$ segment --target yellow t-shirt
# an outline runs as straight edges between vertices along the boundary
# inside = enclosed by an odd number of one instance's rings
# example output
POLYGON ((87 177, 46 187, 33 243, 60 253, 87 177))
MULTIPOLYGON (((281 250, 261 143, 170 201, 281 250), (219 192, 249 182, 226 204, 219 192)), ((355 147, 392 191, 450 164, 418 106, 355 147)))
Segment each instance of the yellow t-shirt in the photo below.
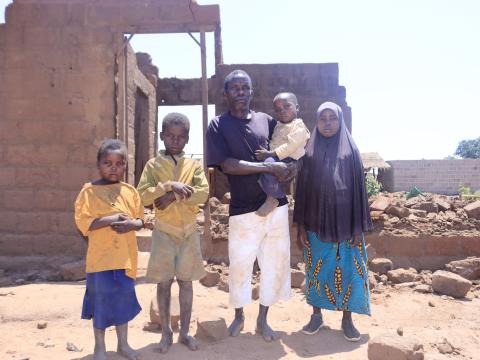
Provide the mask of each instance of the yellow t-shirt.
POLYGON ((115 214, 124 213, 133 219, 143 219, 143 207, 138 193, 134 187, 122 182, 106 185, 94 185, 90 183, 85 184, 77 197, 75 204, 75 221, 79 229, 84 236, 88 236, 88 247, 86 259, 86 273, 118 269, 125 269, 127 277, 136 278, 138 250, 137 246, 136 235, 134 231, 122 234, 117 233, 109 226, 94 230, 89 230, 91 224, 95 219, 115 214))

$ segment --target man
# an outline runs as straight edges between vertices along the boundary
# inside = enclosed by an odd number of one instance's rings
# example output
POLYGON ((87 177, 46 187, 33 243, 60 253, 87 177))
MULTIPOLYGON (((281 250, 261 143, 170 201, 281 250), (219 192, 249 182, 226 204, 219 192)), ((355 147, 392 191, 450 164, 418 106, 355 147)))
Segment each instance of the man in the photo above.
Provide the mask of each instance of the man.
POLYGON ((255 213, 267 199, 258 182, 259 174, 266 173, 276 176, 282 182, 294 176, 296 169, 295 165, 278 162, 263 163, 256 161, 255 151, 268 147, 268 142, 273 132, 276 121, 266 114, 252 111, 250 107, 253 92, 251 79, 245 71, 235 70, 226 76, 224 83, 224 94, 229 108, 228 112, 215 118, 210 122, 206 137, 207 145, 207 158, 209 166, 217 167, 228 176, 231 196, 229 212, 229 281, 230 305, 235 308, 235 317, 229 328, 229 335, 237 336, 244 327, 244 319, 243 306, 251 302, 251 279, 253 266, 256 257, 261 270, 260 287, 260 304, 256 330, 267 342, 278 339, 279 335, 271 329, 267 322, 268 307, 280 300, 287 300, 290 295, 290 245, 287 198, 281 198, 277 208, 264 218, 255 213))

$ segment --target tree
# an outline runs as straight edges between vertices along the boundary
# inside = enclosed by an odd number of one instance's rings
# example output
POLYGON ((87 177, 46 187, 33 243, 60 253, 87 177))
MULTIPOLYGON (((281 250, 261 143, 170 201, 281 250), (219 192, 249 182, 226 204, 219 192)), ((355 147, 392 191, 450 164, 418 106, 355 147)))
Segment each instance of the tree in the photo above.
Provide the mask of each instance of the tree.
POLYGON ((459 143, 455 152, 455 155, 457 155, 463 158, 467 158, 478 159, 480 158, 480 136, 479 138, 470 140, 463 140, 459 143))

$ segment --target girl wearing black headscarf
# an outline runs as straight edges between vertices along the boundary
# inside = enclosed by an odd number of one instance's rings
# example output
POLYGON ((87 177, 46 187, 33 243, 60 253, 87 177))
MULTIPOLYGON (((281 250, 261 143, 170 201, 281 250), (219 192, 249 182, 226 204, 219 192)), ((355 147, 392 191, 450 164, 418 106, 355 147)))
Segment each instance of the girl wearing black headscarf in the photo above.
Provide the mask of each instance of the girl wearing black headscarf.
POLYGON ((343 311, 342 328, 347 341, 359 341, 360 334, 353 324, 351 312, 370 315, 370 299, 367 268, 367 258, 363 233, 372 229, 363 169, 360 154, 344 122, 342 110, 336 103, 326 102, 317 109, 317 124, 307 145, 302 168, 299 175, 295 200, 294 221, 298 227, 298 236, 304 247, 307 302, 313 306, 313 313, 309 322, 301 331, 307 334, 315 334, 323 325, 321 309, 343 311))

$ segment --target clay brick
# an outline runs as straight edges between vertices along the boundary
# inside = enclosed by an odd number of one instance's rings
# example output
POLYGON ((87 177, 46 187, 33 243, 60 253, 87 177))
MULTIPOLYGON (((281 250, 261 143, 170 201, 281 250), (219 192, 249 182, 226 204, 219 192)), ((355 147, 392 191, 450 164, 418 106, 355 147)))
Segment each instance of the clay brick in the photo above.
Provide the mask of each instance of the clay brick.
POLYGON ((56 212, 51 214, 50 215, 50 229, 53 233, 70 234, 77 234, 77 228, 75 224, 74 217, 74 212, 56 212))
POLYGON ((34 195, 33 190, 4 190, 3 193, 3 208, 7 209, 30 210, 32 208, 34 195))
POLYGON ((34 196, 35 209, 60 210, 64 210, 72 208, 67 202, 67 196, 68 192, 61 190, 55 190, 48 189, 44 190, 37 190, 34 196))
MULTIPOLYGON (((9 186, 16 185, 15 180, 15 168, 11 167, 7 168, 8 167, 2 167, 1 169, 0 182, 0 186, 9 186)), ((0 159, 2 158, 0 155, 0 159)))
POLYGON ((54 144, 50 144, 48 145, 39 145, 36 152, 34 157, 35 159, 35 163, 41 165, 60 165, 66 162, 67 158, 68 147, 64 145, 54 144))
POLYGON ((28 167, 24 168, 20 167, 16 169, 16 185, 21 187, 28 186, 51 187, 56 186, 58 182, 58 178, 53 168, 43 167, 28 167))
POLYGON ((460 240, 463 252, 462 254, 464 257, 473 256, 480 256, 480 237, 476 236, 478 237, 461 237, 460 240))
POLYGON ((39 144, 40 143, 50 143, 58 140, 62 138, 61 135, 62 124, 57 121, 50 121, 24 121, 20 123, 20 132, 22 136, 25 141, 39 144))
POLYGON ((18 139, 20 135, 20 124, 16 121, 4 121, 4 119, 3 118, 1 122, 0 120, 0 139, 2 142, 5 141, 10 142, 14 141, 18 141, 18 139))
POLYGON ((456 237, 427 236, 421 238, 424 245, 425 250, 424 254, 427 256, 450 256, 455 257, 462 253, 462 249, 460 240, 456 237))
MULTIPOLYGON (((67 190, 75 190, 79 191, 85 182, 91 181, 90 175, 93 169, 89 167, 64 167, 59 169, 58 175, 61 180, 62 187, 67 190)), ((95 172, 98 171, 94 168, 95 172)))
POLYGON ((51 234, 44 234, 40 235, 32 234, 7 234, 0 237, 0 247, 4 256, 25 256, 34 255, 36 256, 47 255, 51 256, 56 254, 58 255, 81 256, 85 254, 86 244, 84 240, 80 236, 51 234))
POLYGON ((89 122, 83 121, 69 121, 64 123, 62 141, 67 144, 77 144, 81 142, 91 142, 94 137, 94 132, 95 128, 89 122))
POLYGON ((416 237, 400 236, 388 236, 390 237, 385 237, 386 257, 390 259, 393 255, 400 256, 416 256, 423 255, 424 249, 424 245, 420 239, 416 237))
POLYGON ((0 211, 0 231, 5 232, 14 232, 16 231, 17 219, 17 213, 13 212, 2 211, 1 213, 0 211))
POLYGON ((40 212, 18 212, 17 215, 17 231, 20 233, 28 233, 41 234, 49 231, 49 218, 48 214, 40 212))

